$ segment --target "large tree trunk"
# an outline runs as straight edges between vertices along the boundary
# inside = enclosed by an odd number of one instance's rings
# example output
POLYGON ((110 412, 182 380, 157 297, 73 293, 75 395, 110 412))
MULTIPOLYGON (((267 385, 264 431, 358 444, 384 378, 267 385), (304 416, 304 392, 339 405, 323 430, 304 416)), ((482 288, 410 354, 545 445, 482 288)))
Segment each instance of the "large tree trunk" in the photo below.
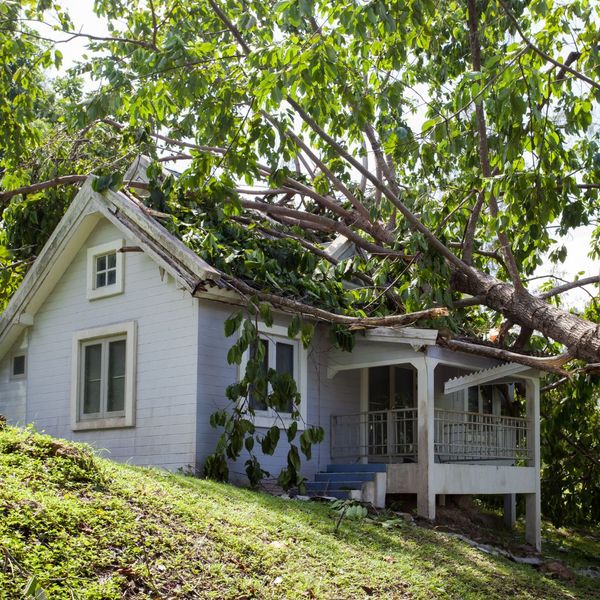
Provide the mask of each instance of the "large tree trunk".
POLYGON ((564 345, 572 356, 593 363, 600 362, 600 326, 549 304, 546 300, 534 296, 524 289, 516 290, 512 284, 506 283, 481 273, 467 275, 456 272, 452 282, 455 290, 483 298, 482 304, 503 314, 506 318, 523 327, 534 329, 564 345))

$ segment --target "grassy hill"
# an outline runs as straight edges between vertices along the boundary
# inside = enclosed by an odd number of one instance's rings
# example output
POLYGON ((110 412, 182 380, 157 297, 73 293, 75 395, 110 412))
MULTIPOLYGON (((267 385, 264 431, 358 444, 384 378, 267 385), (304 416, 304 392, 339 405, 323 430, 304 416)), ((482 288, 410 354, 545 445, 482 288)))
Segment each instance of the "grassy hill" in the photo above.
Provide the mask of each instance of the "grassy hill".
POLYGON ((582 577, 570 582, 553 580, 529 567, 491 557, 443 533, 400 522, 389 528, 370 523, 345 521, 336 535, 334 516, 329 506, 311 502, 287 501, 264 494, 178 475, 121 465, 98 458, 85 447, 24 430, 7 427, 0 431, 0 599, 21 599, 27 582, 35 575, 50 600, 65 598, 119 599, 124 598, 295 598, 357 599, 362 598, 600 598, 598 581, 582 577))

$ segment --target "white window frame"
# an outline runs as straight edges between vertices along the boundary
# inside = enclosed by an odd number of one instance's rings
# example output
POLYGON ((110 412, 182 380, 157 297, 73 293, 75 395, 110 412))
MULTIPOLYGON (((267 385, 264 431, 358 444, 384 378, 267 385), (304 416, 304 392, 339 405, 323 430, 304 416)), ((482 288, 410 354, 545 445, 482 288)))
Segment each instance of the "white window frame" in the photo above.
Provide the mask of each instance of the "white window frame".
POLYGON ((124 245, 124 240, 120 239, 88 248, 87 253, 87 300, 93 300, 113 296, 123 293, 124 289, 124 253, 120 251, 124 245), (103 255, 112 253, 116 252, 116 280, 114 284, 103 286, 96 289, 96 259, 103 255))
MULTIPOLYGON (((287 327, 276 325, 269 327, 259 321, 258 328, 259 337, 264 340, 270 345, 269 352, 269 360, 274 362, 268 366, 274 368, 276 357, 276 343, 281 342, 294 346, 294 377, 301 400, 298 409, 301 417, 298 423, 298 429, 302 430, 306 427, 307 415, 307 351, 301 341, 299 336, 290 339, 287 334, 287 327)), ((279 412, 279 417, 273 409, 266 410, 256 410, 253 419, 255 426, 269 428, 276 424, 279 428, 287 428, 294 421, 291 417, 291 413, 279 412)), ((239 368, 238 379, 243 378, 249 358, 250 348, 243 355, 239 368)), ((248 403, 249 399, 245 399, 244 403, 248 403)))
POLYGON ((10 360, 10 380, 23 380, 27 378, 27 353, 20 351, 22 352, 15 352, 11 355, 10 360), (24 359, 24 372, 21 374, 14 374, 14 363, 15 359, 22 356, 24 359))
POLYGON ((96 429, 135 427, 135 404, 137 345, 137 326, 135 321, 129 321, 75 332, 73 336, 72 353, 71 398, 71 426, 73 431, 96 429), (95 343, 113 341, 125 338, 126 345, 125 396, 124 410, 113 416, 103 418, 87 417, 82 417, 83 387, 83 370, 84 366, 83 355, 85 346, 95 343))

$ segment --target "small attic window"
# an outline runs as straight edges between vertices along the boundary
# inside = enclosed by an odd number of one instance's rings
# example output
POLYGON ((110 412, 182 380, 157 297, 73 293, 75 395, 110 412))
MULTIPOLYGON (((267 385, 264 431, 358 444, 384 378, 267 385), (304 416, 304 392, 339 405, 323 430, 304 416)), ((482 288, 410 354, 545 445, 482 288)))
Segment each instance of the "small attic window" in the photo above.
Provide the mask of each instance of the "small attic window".
POLYGON ((96 289, 116 284, 117 268, 117 261, 116 250, 107 254, 95 257, 95 285, 96 289))
POLYGON ((123 246, 123 240, 115 240, 115 241, 89 248, 87 256, 87 296, 89 300, 116 295, 123 292, 124 272, 124 254, 120 251, 123 246))
POLYGON ((12 379, 24 379, 26 376, 26 358, 25 354, 17 354, 12 357, 11 376, 12 379))

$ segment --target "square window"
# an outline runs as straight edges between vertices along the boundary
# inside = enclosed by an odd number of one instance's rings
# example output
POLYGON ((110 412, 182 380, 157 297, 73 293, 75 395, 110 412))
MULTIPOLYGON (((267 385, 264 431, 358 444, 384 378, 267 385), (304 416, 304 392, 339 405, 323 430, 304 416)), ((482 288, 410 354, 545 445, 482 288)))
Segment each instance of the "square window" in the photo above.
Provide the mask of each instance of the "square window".
POLYGON ((11 369, 11 379, 20 379, 25 378, 26 374, 26 358, 24 354, 13 355, 11 369))
POLYGON ((124 253, 120 251, 123 246, 123 240, 116 240, 116 241, 89 248, 88 250, 87 275, 87 296, 89 300, 116 295, 122 293, 124 288, 124 253))
POLYGON ((109 254, 96 257, 96 289, 106 286, 114 285, 116 282, 117 266, 116 251, 109 254))
POLYGON ((134 424, 135 355, 136 333, 135 322, 130 322, 76 333, 73 346, 74 362, 72 389, 72 403, 73 407, 72 426, 74 430, 95 429, 106 427, 128 427, 134 424))

